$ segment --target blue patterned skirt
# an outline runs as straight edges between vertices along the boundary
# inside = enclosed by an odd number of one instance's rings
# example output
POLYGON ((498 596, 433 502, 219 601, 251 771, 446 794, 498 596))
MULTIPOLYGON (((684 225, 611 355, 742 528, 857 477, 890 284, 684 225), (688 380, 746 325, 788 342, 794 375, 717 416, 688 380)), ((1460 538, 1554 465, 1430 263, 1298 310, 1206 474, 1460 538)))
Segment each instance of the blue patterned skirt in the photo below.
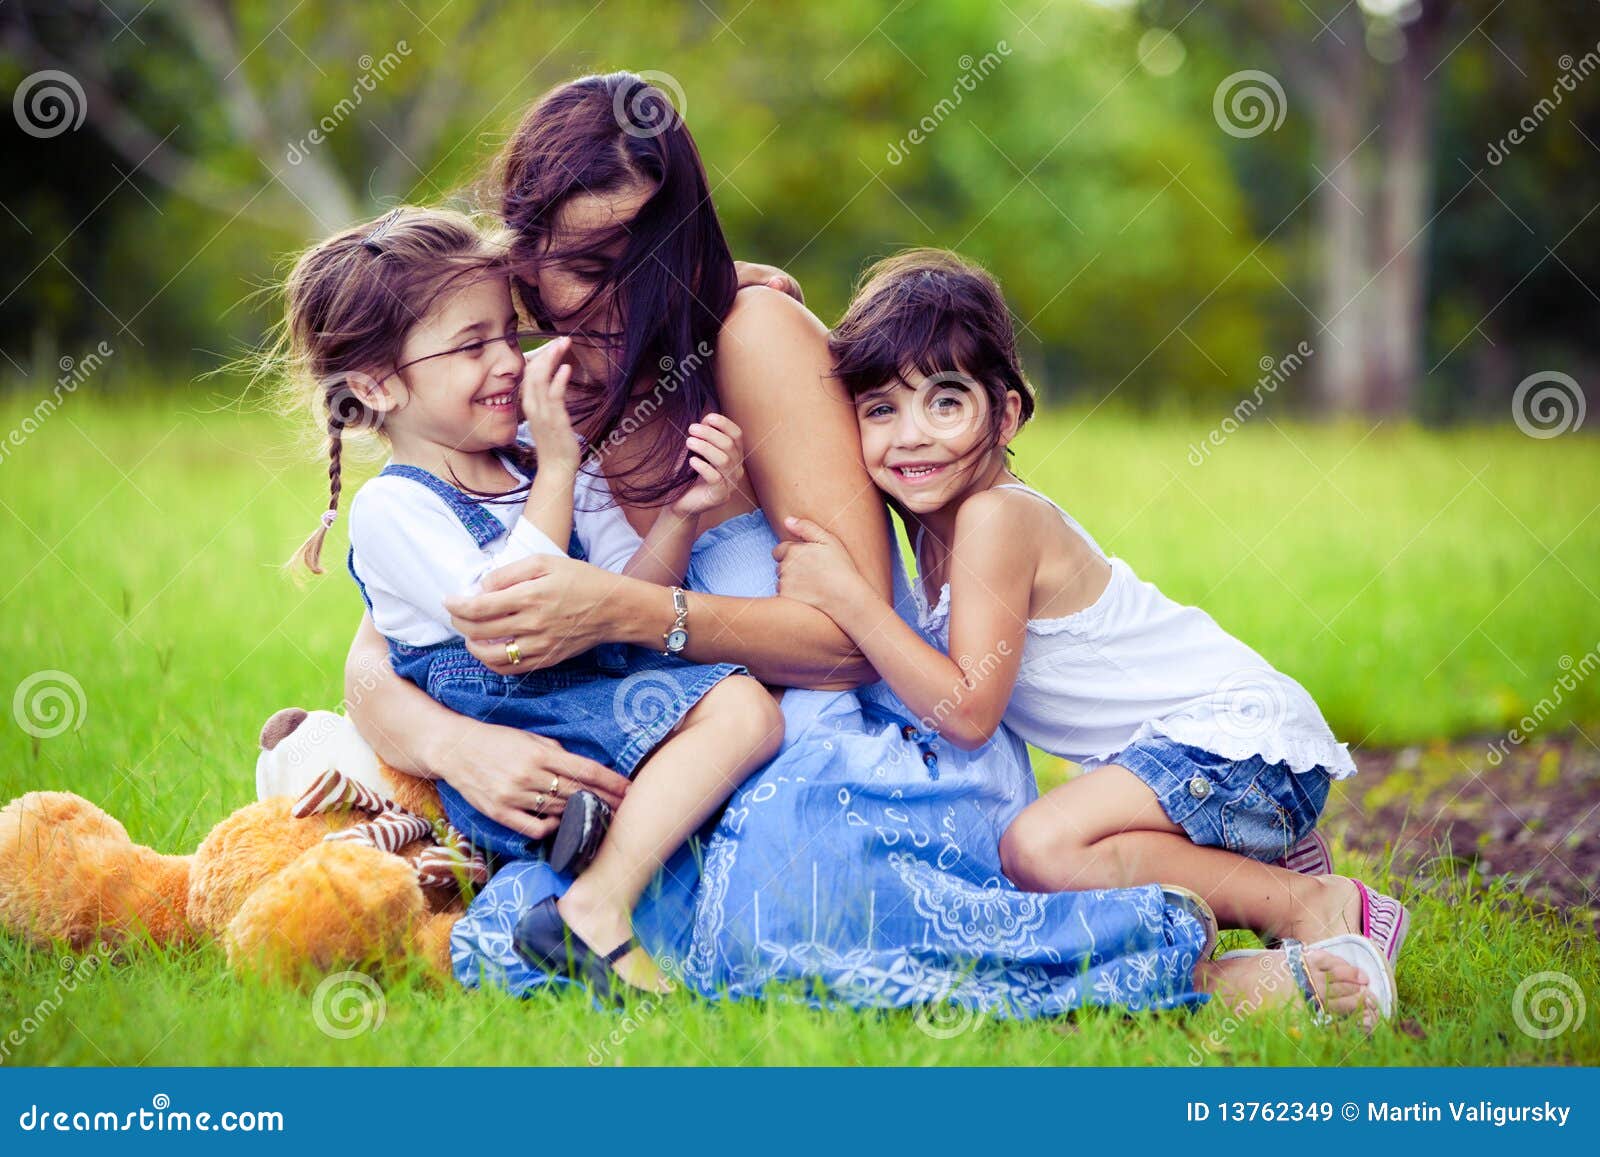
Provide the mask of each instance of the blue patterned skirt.
MULTIPOLYGON (((635 925, 648 950, 688 987, 709 998, 776 996, 820 1005, 883 1008, 945 1003, 1006 1018, 1051 1016, 1089 1004, 1146 1010, 1204 1002, 1191 983, 1206 933, 1194 916, 1166 904, 1158 886, 1052 894, 1018 892, 1003 876, 998 851, 1001 832, 1038 793, 1022 742, 1004 730, 983 749, 966 753, 920 730, 882 684, 855 693, 788 691, 782 699, 787 728, 783 750, 735 794, 722 815, 663 869, 637 909, 635 925)), ((453 931, 454 974, 468 988, 488 982, 521 993, 557 981, 522 961, 512 949, 512 929, 523 910, 568 884, 541 861, 513 863, 495 875, 453 931)))

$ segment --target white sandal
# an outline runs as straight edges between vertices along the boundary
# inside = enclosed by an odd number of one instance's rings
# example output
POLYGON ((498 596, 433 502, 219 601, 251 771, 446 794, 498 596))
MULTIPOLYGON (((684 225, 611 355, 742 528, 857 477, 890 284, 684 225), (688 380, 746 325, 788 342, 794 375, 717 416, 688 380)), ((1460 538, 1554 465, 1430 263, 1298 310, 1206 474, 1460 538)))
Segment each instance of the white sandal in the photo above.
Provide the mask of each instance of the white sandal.
MULTIPOLYGON (((1368 989, 1376 1000, 1380 1015, 1385 1021, 1393 1018, 1397 997, 1397 988, 1392 965, 1382 950, 1369 938, 1355 934, 1344 934, 1307 945, 1293 939, 1284 939, 1280 944, 1291 974, 1312 1011, 1314 1021, 1320 1025, 1330 1024, 1333 1019, 1311 979, 1304 957, 1305 952, 1313 950, 1325 951, 1360 970, 1367 975, 1368 989)), ((1258 957, 1270 950, 1232 950, 1217 957, 1218 961, 1258 957)))

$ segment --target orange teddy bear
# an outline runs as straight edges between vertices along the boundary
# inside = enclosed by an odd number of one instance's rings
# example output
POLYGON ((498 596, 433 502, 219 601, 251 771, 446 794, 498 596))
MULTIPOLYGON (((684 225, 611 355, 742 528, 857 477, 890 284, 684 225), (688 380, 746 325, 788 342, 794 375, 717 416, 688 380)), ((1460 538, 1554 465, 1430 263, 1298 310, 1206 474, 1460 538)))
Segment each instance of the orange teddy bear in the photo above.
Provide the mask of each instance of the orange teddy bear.
MULTIPOLYGON (((449 935, 475 884, 487 878, 484 864, 445 823, 432 785, 378 764, 376 781, 369 771, 352 778, 335 768, 318 771, 301 796, 274 795, 241 808, 217 824, 191 855, 165 855, 131 841, 121 823, 87 800, 66 792, 31 792, 0 809, 0 926, 40 943, 64 941, 76 948, 133 937, 171 945, 209 936, 220 938, 232 968, 264 975, 293 977, 354 964, 379 964, 415 955, 443 976, 449 976, 449 935), (389 788, 381 796, 371 788, 374 781, 389 788)), ((274 714, 260 736, 264 761, 311 716, 297 708, 274 714)), ((329 749, 335 727, 300 736, 299 762, 312 750, 329 749)), ((342 717, 317 713, 350 729, 342 717)))

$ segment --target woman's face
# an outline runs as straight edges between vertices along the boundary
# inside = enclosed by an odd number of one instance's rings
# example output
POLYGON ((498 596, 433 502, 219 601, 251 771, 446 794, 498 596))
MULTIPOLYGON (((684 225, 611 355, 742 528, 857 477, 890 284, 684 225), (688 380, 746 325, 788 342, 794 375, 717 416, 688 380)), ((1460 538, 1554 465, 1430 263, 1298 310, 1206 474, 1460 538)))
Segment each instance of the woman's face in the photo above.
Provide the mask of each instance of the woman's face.
MULTIPOLYGON (((536 274, 536 290, 556 329, 565 333, 589 332, 618 335, 625 323, 614 287, 597 295, 596 288, 604 284, 627 239, 613 235, 606 244, 589 244, 588 240, 605 238, 621 225, 631 222, 654 191, 647 183, 635 183, 607 193, 585 193, 570 198, 558 209, 545 251, 566 252, 571 256, 541 264, 536 274)), ((569 358, 574 368, 574 386, 607 382, 617 370, 616 359, 621 353, 621 339, 574 337, 569 358)))

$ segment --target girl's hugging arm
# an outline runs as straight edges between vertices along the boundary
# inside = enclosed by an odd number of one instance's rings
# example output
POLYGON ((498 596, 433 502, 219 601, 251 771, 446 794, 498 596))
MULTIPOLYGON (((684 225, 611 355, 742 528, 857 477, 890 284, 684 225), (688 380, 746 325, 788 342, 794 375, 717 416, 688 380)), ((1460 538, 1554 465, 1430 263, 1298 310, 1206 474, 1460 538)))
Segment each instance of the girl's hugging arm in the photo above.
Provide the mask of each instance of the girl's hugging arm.
POLYGON ((1017 679, 1039 556, 1036 511, 1028 509, 1028 497, 991 491, 969 497, 959 511, 949 568, 951 618, 948 655, 931 646, 857 575, 832 537, 807 520, 795 520, 791 528, 806 541, 782 547, 781 592, 824 610, 846 631, 903 703, 929 727, 960 748, 972 750, 988 742, 1000 725, 1017 679))
POLYGON ((637 550, 622 569, 624 576, 663 586, 676 586, 684 581, 693 545, 698 535, 699 515, 680 515, 669 508, 661 511, 637 550))

